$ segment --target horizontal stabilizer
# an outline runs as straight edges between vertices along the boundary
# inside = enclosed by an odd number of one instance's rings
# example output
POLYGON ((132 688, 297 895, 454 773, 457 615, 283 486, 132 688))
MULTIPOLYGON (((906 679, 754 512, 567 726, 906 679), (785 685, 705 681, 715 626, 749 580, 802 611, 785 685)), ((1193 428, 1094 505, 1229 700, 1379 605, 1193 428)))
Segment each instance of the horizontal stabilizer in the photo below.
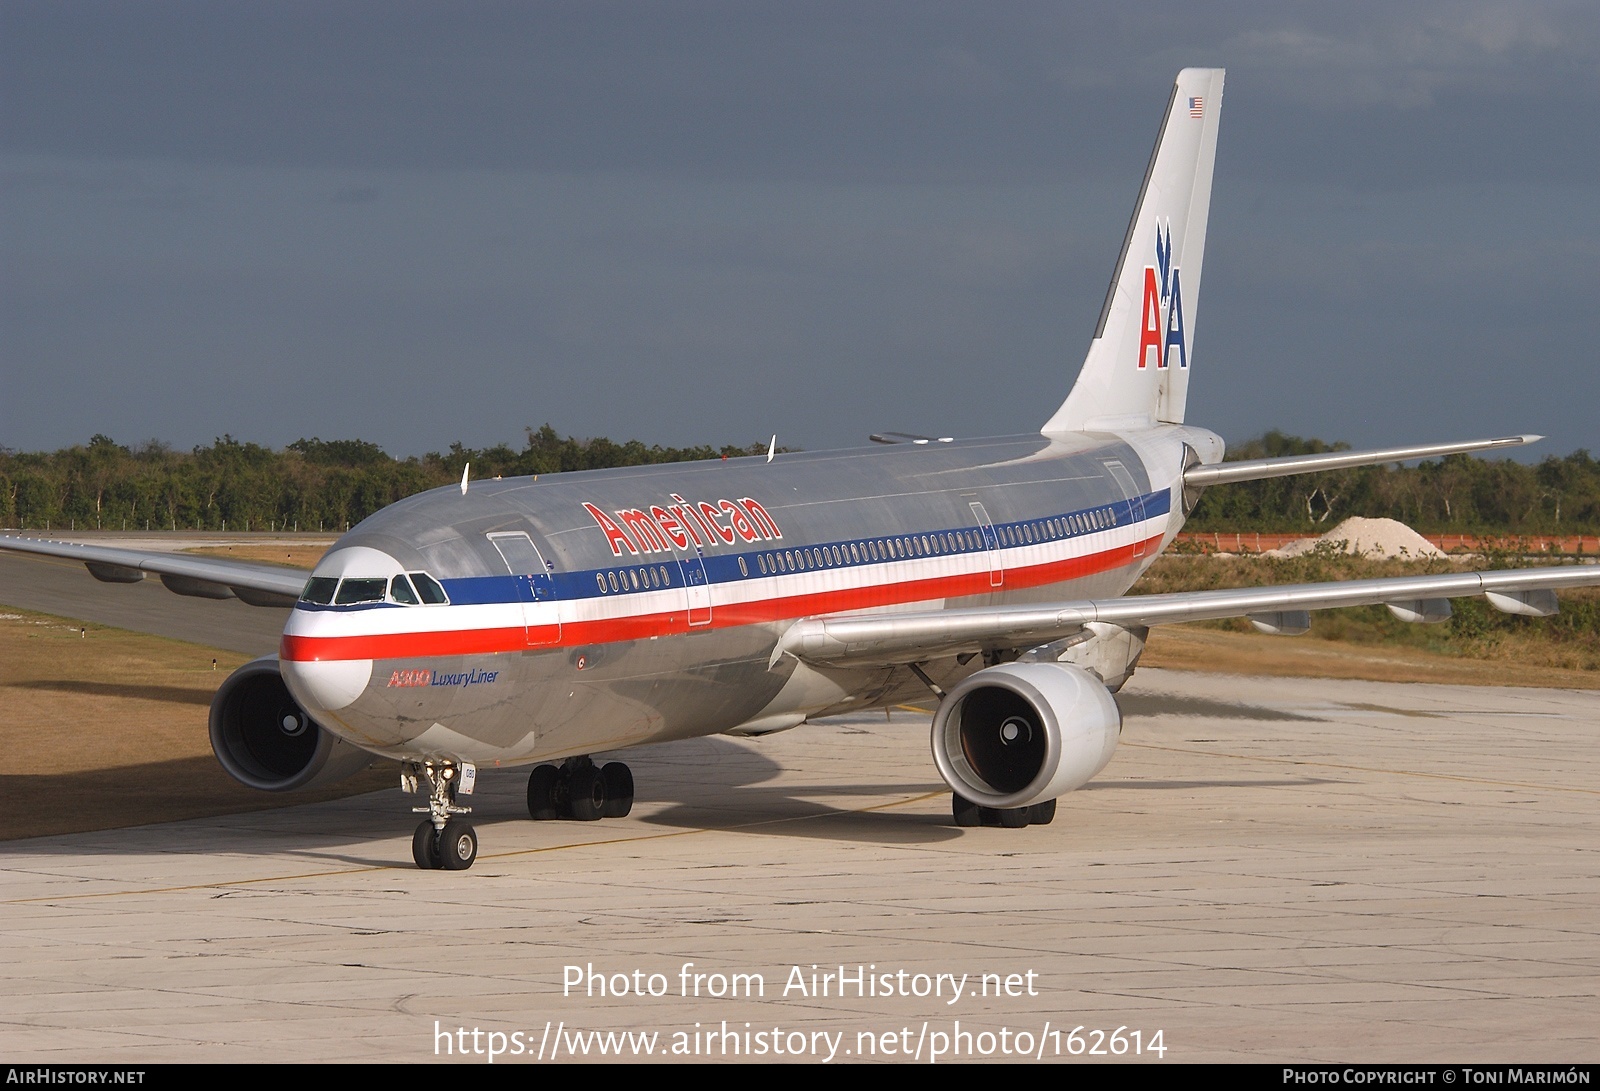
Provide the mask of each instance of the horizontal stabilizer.
POLYGON ((1513 447, 1535 442, 1544 437, 1536 435, 1523 435, 1475 441, 1402 447, 1356 452, 1345 451, 1236 461, 1210 465, 1195 465, 1184 471, 1184 484, 1190 487, 1199 487, 1419 459, 1513 447))

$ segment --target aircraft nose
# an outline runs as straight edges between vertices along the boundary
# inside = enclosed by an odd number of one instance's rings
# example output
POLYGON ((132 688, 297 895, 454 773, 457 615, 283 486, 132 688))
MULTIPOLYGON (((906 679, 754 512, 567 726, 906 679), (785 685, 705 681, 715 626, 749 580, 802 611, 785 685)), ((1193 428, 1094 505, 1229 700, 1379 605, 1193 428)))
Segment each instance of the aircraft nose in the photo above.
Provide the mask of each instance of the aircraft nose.
POLYGON ((314 715, 318 712, 331 712, 347 707, 360 697, 371 680, 374 661, 368 659, 356 660, 304 661, 280 661, 280 672, 291 693, 301 705, 314 715))

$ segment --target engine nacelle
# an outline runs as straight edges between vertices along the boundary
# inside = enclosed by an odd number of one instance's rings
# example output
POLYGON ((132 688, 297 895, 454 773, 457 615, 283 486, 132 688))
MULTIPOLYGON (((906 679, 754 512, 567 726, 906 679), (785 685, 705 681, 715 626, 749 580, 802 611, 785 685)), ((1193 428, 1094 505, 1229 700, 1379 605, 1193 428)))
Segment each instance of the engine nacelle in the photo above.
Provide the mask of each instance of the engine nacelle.
POLYGON ((269 791, 288 791, 332 782, 352 775, 374 762, 374 756, 322 729, 292 698, 280 674, 277 657, 269 656, 251 661, 233 672, 213 697, 208 724, 215 757, 231 777, 251 788, 269 791))
POLYGON ((1018 808, 1058 797, 1083 785, 1109 763, 1121 730, 1121 712, 1104 684, 1081 668, 1055 662, 1015 662, 980 670, 950 690, 938 708, 932 724, 932 750, 942 778, 960 795, 986 808, 1018 808))

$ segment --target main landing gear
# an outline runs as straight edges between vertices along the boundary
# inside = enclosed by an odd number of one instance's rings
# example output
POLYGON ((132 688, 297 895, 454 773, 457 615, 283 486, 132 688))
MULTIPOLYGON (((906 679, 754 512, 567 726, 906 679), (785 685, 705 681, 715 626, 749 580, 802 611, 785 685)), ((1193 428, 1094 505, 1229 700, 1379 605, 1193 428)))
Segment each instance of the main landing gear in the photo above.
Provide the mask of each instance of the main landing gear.
POLYGON ((1030 825, 1047 825, 1054 820, 1056 809, 1056 800, 1052 799, 1025 807, 1000 809, 981 806, 956 793, 952 793, 952 809, 955 825, 962 827, 988 826, 1010 828, 1021 828, 1030 825))
POLYGON ((535 767, 529 778, 527 800, 530 816, 537 821, 569 818, 584 821, 625 817, 631 811, 634 789, 632 773, 626 764, 614 761, 599 767, 586 755, 568 758, 561 766, 546 764, 535 767))
POLYGON ((413 856, 418 867, 424 869, 465 870, 473 865, 478 851, 478 841, 474 827, 462 817, 471 813, 471 808, 457 805, 455 800, 461 784, 462 769, 452 762, 436 763, 408 763, 402 773, 402 785, 407 791, 416 792, 420 780, 425 780, 429 791, 429 805, 413 808, 413 812, 430 815, 415 830, 413 838, 413 856))

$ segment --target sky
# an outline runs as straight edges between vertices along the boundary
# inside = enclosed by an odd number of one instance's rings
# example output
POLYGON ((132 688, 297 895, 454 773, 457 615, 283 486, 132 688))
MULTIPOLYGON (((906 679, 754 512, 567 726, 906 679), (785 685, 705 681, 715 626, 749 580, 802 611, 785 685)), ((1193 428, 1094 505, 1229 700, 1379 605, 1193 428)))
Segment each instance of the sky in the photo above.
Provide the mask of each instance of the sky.
POLYGON ((670 445, 766 442, 809 449, 859 446, 873 430, 973 437, 1035 431, 1065 396, 1083 358, 1176 71, 1190 65, 1228 68, 1202 297, 1187 301, 1193 350, 1188 418, 1237 443, 1272 428, 1367 446, 1537 432, 1550 436, 1530 457, 1599 448, 1600 4, 1539 2, 1295 3, 713 3, 101 2, 0 0, 0 447, 53 451, 96 435, 189 448, 223 434, 276 447, 302 437, 368 439, 396 455, 522 441, 528 427, 670 445))

